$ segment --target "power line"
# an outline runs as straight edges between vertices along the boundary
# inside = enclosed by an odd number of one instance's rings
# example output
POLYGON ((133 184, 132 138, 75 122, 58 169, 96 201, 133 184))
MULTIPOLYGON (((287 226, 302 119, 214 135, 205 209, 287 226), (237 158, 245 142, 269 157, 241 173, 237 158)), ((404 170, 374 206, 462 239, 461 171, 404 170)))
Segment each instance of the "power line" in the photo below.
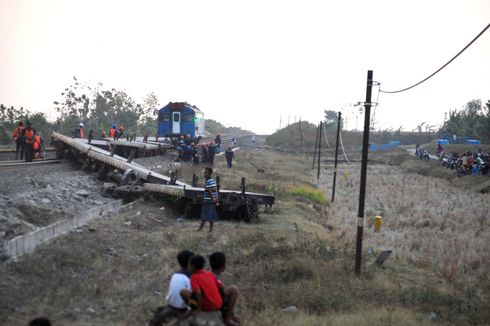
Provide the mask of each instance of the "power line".
POLYGON ((426 78, 415 84, 406 88, 394 91, 385 91, 380 89, 379 91, 383 93, 398 93, 406 91, 419 85, 426 81, 435 75, 447 66, 453 61, 468 48, 482 35, 490 28, 490 24, 488 24, 478 35, 459 52, 450 60, 437 70, 426 78))

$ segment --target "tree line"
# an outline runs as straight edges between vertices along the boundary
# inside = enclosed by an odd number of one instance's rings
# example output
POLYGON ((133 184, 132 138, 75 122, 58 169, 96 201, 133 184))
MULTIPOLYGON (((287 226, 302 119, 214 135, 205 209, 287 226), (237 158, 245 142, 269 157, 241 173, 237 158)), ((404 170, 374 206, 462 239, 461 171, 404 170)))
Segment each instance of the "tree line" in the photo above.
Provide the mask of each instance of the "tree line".
POLYGON ((33 113, 21 107, 17 108, 0 104, 0 143, 5 144, 11 142, 11 133, 19 121, 30 121, 45 138, 50 136, 51 131, 55 130, 68 135, 72 134, 79 124, 83 123, 86 131, 93 129, 98 137, 104 129, 107 134, 113 124, 124 127, 126 133, 134 133, 141 135, 147 132, 154 136, 156 132, 156 116, 154 111, 161 107, 155 94, 151 92, 139 103, 124 91, 111 88, 105 88, 102 83, 98 83, 94 86, 88 85, 79 81, 75 76, 73 82, 60 93, 60 98, 53 102, 54 108, 58 114, 58 118, 53 123, 47 120, 45 114, 41 112, 33 113))
MULTIPOLYGON (((474 99, 466 103, 466 104, 461 110, 455 109, 445 113, 445 117, 442 125, 439 129, 434 125, 430 125, 426 122, 419 123, 416 128, 411 131, 411 133, 420 135, 425 134, 428 142, 435 136, 452 138, 454 134, 459 138, 467 138, 480 140, 484 143, 490 143, 490 99, 483 105, 481 99, 474 99)), ((331 110, 324 110, 324 120, 327 131, 335 131, 337 127, 337 120, 338 112, 331 110)), ((385 138, 393 140, 395 138, 401 136, 403 127, 401 125, 397 130, 393 129, 379 130, 379 132, 374 132, 374 125, 372 129, 373 134, 377 134, 385 136, 385 138)), ((341 130, 343 127, 343 118, 341 121, 341 130)))
MULTIPOLYGON (((141 102, 137 102, 123 90, 119 90, 112 88, 105 88, 102 83, 98 83, 94 86, 88 85, 73 77, 73 82, 60 93, 60 98, 53 102, 54 108, 59 115, 55 122, 48 121, 44 113, 40 112, 33 113, 21 107, 17 108, 0 104, 0 144, 8 144, 11 140, 11 133, 19 121, 30 121, 46 139, 54 129, 70 136, 81 121, 87 131, 93 129, 97 137, 104 130, 108 133, 109 128, 114 124, 124 127, 126 133, 134 133, 141 135, 148 131, 151 136, 156 134, 156 117, 154 110, 161 107, 156 95, 152 92, 145 96, 141 102)), ((490 99, 483 105, 481 100, 476 99, 469 101, 461 110, 451 110, 445 114, 444 122, 439 130, 423 122, 413 131, 424 132, 424 124, 426 134, 436 133, 441 137, 448 137, 455 134, 459 137, 466 137, 480 140, 485 143, 490 143, 490 99)), ((336 130, 337 120, 337 111, 325 110, 325 117, 326 129, 330 131, 336 130)), ((392 129, 381 131, 388 137, 395 137, 401 134, 402 126, 396 130, 392 129)), ((341 129, 345 123, 342 118, 341 129)), ((212 121, 207 120, 213 125, 212 121)))
POLYGON ((480 140, 484 143, 490 143, 490 100, 487 101, 485 105, 483 105, 481 100, 475 99, 470 101, 460 110, 450 110, 446 116, 442 127, 439 132, 441 136, 448 137, 452 137, 452 135, 457 135, 457 137, 468 137, 468 138, 480 140))

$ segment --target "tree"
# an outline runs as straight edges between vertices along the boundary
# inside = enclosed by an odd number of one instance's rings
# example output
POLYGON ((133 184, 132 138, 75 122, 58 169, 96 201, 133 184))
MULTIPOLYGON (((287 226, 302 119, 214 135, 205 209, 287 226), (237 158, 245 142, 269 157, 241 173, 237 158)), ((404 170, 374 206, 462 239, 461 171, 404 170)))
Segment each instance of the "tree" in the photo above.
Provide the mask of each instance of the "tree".
POLYGON ((61 93, 62 99, 54 102, 57 111, 61 114, 57 122, 63 132, 71 134, 81 121, 83 122, 86 130, 93 129, 99 134, 103 130, 107 131, 113 124, 124 127, 128 132, 136 132, 142 118, 144 111, 143 105, 139 104, 130 96, 124 91, 113 89, 102 89, 103 84, 99 82, 95 88, 89 86, 81 83, 74 76, 74 82, 61 93))
POLYGON ((8 107, 0 103, 0 142, 4 144, 10 143, 12 140, 11 133, 17 125, 19 121, 25 122, 29 121, 34 127, 44 138, 49 137, 51 132, 53 128, 52 124, 48 122, 44 114, 40 112, 36 113, 32 113, 22 107, 18 109, 12 106, 8 107))
MULTIPOLYGON (((337 128, 338 116, 338 112, 330 110, 324 110, 325 120, 325 126, 327 130, 336 130, 337 128)), ((342 117, 340 127, 343 128, 343 119, 342 117)))
POLYGON ((149 95, 148 93, 143 100, 143 103, 142 107, 143 113, 140 119, 140 132, 143 134, 148 132, 152 135, 156 135, 157 127, 157 114, 155 114, 160 107, 159 101, 155 94, 152 91, 149 95))
POLYGON ((478 139, 488 142, 490 139, 490 101, 488 101, 484 107, 480 99, 475 99, 470 101, 464 106, 462 110, 450 110, 448 114, 449 118, 445 120, 443 125, 440 130, 441 135, 451 135, 455 134, 461 137, 466 137, 478 139))

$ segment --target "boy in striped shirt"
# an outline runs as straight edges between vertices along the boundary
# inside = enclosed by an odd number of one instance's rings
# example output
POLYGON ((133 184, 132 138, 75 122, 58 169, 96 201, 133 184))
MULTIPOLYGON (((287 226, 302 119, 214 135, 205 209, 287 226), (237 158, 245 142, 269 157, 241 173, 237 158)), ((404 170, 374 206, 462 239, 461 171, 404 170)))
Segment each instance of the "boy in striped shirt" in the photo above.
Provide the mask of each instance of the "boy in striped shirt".
POLYGON ((216 206, 218 202, 218 194, 216 181, 212 177, 213 170, 209 167, 206 167, 203 172, 205 180, 205 188, 203 194, 203 202, 201 212, 201 223, 199 229, 196 231, 198 232, 202 230, 206 222, 210 222, 210 227, 209 232, 212 232, 214 221, 217 217, 216 206))

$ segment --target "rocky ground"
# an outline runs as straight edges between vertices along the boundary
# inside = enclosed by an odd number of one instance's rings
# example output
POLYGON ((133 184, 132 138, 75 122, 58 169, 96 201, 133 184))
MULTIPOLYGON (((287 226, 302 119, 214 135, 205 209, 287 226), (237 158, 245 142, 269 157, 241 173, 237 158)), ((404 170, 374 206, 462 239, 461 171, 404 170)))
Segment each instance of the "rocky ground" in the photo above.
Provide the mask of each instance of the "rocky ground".
POLYGON ((107 203, 114 199, 104 196, 100 191, 102 183, 96 179, 95 175, 79 170, 69 162, 39 166, 3 168, 0 172, 0 240, 6 240, 34 230, 39 227, 45 226, 60 220, 68 218, 84 210, 107 203))

